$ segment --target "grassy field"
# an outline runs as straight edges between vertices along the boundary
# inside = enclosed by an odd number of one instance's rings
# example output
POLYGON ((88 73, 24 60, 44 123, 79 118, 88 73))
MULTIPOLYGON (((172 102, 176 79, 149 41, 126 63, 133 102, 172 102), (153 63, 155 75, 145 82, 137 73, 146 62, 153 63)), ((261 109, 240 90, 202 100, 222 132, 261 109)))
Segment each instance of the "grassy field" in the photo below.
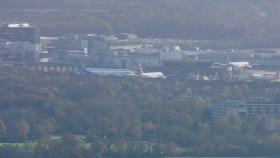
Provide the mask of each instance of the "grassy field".
MULTIPOLYGON (((136 141, 134 142, 126 142, 125 144, 121 144, 121 145, 117 143, 116 144, 112 144, 110 148, 111 152, 116 153, 124 153, 130 150, 131 150, 129 146, 137 146, 135 150, 140 150, 144 153, 148 153, 147 154, 153 151, 156 144, 156 143, 145 141, 136 141)), ((33 150, 39 142, 39 140, 29 140, 25 142, 11 143, 0 143, 0 147, 2 146, 6 146, 18 148, 26 150, 33 150)), ((89 149, 91 148, 92 144, 93 143, 87 142, 86 137, 85 135, 74 135, 75 137, 80 143, 84 148, 89 149)), ((191 153, 192 150, 188 148, 175 146, 177 147, 173 148, 174 152, 178 154, 189 153, 191 153)), ((63 136, 57 135, 53 135, 50 139, 53 141, 59 141, 62 137, 63 136)), ((163 149, 169 150, 167 144, 160 144, 159 146, 163 149)))
MULTIPOLYGON (((10 143, 0 143, 0 146, 6 146, 21 147, 19 148, 26 147, 34 147, 38 144, 39 140, 29 140, 26 142, 10 143)), ((84 145, 85 148, 90 148, 91 144, 91 143, 86 142, 86 136, 84 135, 75 135, 76 139, 83 145, 84 145)), ((57 141, 61 139, 61 136, 59 135, 53 135, 50 139, 54 141, 57 140, 57 141)))

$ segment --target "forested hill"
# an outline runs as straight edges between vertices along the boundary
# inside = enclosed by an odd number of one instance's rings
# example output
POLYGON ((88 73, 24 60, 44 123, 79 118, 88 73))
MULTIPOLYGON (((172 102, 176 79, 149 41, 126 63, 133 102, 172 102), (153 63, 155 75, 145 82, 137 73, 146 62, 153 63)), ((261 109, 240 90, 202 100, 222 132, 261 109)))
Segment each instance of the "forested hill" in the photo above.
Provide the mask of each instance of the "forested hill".
POLYGON ((280 85, 276 84, 272 86, 259 84, 254 85, 243 82, 227 84, 220 83, 214 84, 207 82, 196 84, 190 81, 175 80, 145 80, 134 78, 123 78, 88 76, 79 76, 68 74, 51 74, 29 71, 25 69, 6 66, 0 68, 0 157, 17 158, 97 158, 105 157, 166 156, 187 156, 191 155, 224 156, 280 156, 280 134, 275 132, 269 133, 264 130, 266 126, 263 117, 255 117, 246 121, 241 121, 234 117, 226 119, 217 119, 208 124, 211 119, 209 111, 214 104, 215 100, 220 100, 233 98, 238 99, 254 98, 261 96, 266 96, 272 98, 274 102, 279 102, 280 90, 280 85))
POLYGON ((43 27, 43 32, 48 33, 61 34, 67 32, 92 32, 105 33, 128 32, 136 33, 145 36, 172 37, 181 37, 195 39, 222 39, 226 38, 235 39, 280 41, 280 8, 280 1, 276 0, 271 0, 267 1, 263 0, 236 0, 232 1, 226 0, 8 0, 0 0, 1 7, 0 16, 0 22, 27 21, 43 27))

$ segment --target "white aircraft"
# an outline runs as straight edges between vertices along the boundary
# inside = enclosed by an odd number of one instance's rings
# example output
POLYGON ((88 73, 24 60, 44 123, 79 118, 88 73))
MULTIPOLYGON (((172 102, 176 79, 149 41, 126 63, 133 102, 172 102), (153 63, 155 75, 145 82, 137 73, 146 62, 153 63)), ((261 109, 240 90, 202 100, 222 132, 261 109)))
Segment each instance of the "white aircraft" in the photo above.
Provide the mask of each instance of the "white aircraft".
POLYGON ((249 62, 245 61, 237 62, 231 62, 229 57, 227 56, 228 63, 227 64, 219 63, 214 63, 214 65, 229 66, 231 66, 239 68, 251 68, 252 66, 249 62))
POLYGON ((166 78, 164 74, 160 72, 152 72, 144 73, 142 68, 141 65, 138 65, 138 69, 135 71, 134 71, 127 69, 119 69, 101 68, 87 68, 83 65, 80 65, 78 68, 78 73, 83 74, 92 74, 102 76, 118 76, 133 77, 150 78, 159 78, 163 79, 166 78))
POLYGON ((231 65, 235 67, 244 68, 251 68, 252 67, 249 62, 229 62, 229 65, 231 65))
POLYGON ((251 63, 247 62, 229 62, 228 64, 220 63, 214 63, 214 65, 227 66, 231 66, 239 68, 250 68, 253 66, 249 64, 251 63))
POLYGON ((136 72, 126 69, 118 69, 102 68, 88 68, 83 65, 79 65, 78 68, 78 73, 85 74, 93 74, 103 76, 125 76, 134 75, 135 73, 136 72))
POLYGON ((136 75, 143 78, 159 78, 164 79, 167 77, 161 72, 146 72, 146 74, 143 70, 141 65, 139 64, 138 63, 138 68, 136 72, 136 75))

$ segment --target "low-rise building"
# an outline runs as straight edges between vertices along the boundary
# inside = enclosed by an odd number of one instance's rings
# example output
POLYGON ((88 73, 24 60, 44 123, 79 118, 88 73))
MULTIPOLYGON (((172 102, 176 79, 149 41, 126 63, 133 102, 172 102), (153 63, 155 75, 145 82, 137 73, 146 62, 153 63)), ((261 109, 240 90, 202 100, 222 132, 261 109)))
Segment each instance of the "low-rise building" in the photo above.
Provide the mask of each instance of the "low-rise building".
POLYGON ((107 42, 103 36, 93 35, 88 35, 88 46, 87 50, 89 55, 104 53, 112 52, 110 48, 110 43, 108 41, 107 42))
POLYGON ((55 47, 61 49, 65 50, 86 51, 88 48, 88 37, 84 37, 79 35, 73 34, 68 34, 64 36, 55 41, 55 47))
POLYGON ((184 58, 184 52, 182 51, 175 50, 171 51, 161 51, 160 54, 160 60, 161 62, 168 61, 182 61, 184 58))
POLYGON ((20 23, 16 24, 1 24, 0 27, 0 38, 3 39, 13 42, 27 41, 31 43, 39 43, 40 41, 40 30, 39 28, 35 26, 31 26, 30 24, 26 23, 20 23))
POLYGON ((156 48, 141 48, 143 49, 138 49, 136 52, 132 53, 131 52, 129 56, 132 58, 130 59, 134 60, 137 64, 141 64, 144 68, 147 67, 160 67, 161 65, 160 58, 160 54, 161 50, 156 48))
POLYGON ((280 117, 280 104, 276 104, 267 102, 258 102, 260 101, 254 102, 249 102, 241 100, 228 100, 217 104, 212 110, 212 118, 216 119, 219 118, 225 118, 227 117, 229 113, 234 114, 239 119, 245 119, 254 117, 259 116, 266 116, 271 118, 275 118, 279 119, 280 117))

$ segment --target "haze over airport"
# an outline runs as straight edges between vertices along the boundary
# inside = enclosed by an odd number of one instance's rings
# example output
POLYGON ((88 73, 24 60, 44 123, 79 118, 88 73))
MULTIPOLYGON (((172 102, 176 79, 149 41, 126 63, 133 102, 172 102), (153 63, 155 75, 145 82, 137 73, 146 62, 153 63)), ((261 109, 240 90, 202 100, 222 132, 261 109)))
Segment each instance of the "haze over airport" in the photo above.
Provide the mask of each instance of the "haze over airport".
POLYGON ((238 0, 233 1, 215 0, 155 0, 151 1, 147 0, 68 0, 61 1, 47 0, 14 0, 8 1, 2 0, 1 5, 1 14, 0 21, 9 22, 28 21, 41 27, 44 34, 61 34, 69 32, 84 33, 94 32, 103 34, 124 32, 135 33, 140 36, 151 37, 185 38, 190 39, 208 39, 215 40, 220 39, 247 40, 260 41, 271 45, 279 43, 280 36, 279 11, 279 1, 275 0, 266 1, 260 0, 252 0, 248 1, 238 0))
POLYGON ((0 0, 0 158, 127 158, 200 157, 280 157, 280 1, 272 0, 236 0, 232 1, 220 0, 8 0, 0 0))

